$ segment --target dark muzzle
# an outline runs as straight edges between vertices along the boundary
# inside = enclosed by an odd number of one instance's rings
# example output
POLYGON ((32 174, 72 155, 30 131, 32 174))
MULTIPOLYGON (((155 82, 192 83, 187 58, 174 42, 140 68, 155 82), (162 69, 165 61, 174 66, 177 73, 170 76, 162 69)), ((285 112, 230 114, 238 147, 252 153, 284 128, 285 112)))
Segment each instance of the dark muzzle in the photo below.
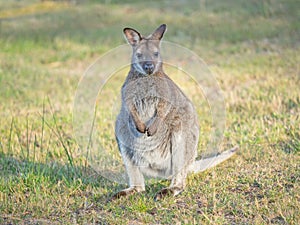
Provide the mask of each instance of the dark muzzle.
POLYGON ((148 61, 149 62, 145 62, 143 65, 143 70, 149 75, 153 73, 154 69, 154 64, 153 63, 148 61))

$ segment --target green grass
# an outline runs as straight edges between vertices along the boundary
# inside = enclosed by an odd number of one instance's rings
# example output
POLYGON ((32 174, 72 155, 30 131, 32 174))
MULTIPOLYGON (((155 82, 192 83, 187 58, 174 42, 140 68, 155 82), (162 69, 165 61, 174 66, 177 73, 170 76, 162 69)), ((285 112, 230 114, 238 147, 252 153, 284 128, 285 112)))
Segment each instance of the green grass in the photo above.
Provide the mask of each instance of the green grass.
MULTIPOLYGON (((138 1, 96 1, 72 3, 43 3, 35 0, 21 1, 10 0, 0 2, 0 224, 157 224, 299 224, 300 194, 300 125, 300 92, 299 49, 300 23, 299 4, 298 0, 226 1, 156 1, 145 3, 138 1), (91 167, 75 140, 72 128, 72 108, 77 85, 82 75, 89 65, 108 50, 125 43, 122 33, 123 27, 132 26, 146 35, 162 23, 167 23, 168 27, 165 40, 178 43, 192 50, 205 60, 215 74, 225 97, 227 112, 227 123, 225 135, 221 148, 226 149, 235 145, 240 145, 240 151, 235 157, 215 168, 200 174, 193 174, 188 177, 188 186, 185 192, 175 198, 170 197, 160 202, 153 202, 154 193, 168 185, 168 181, 149 182, 146 192, 112 202, 107 201, 110 196, 125 186, 102 178, 91 167)), ((126 70, 120 70, 102 91, 97 110, 96 129, 101 130, 98 140, 113 154, 118 154, 113 128, 115 112, 111 112, 112 104, 118 105, 118 95, 126 70), (101 98, 108 99, 104 103, 101 98)), ((198 151, 205 149, 211 127, 208 105, 201 93, 197 93, 190 80, 178 73, 171 75, 194 101, 201 102, 201 106, 198 110, 202 134, 198 151)))

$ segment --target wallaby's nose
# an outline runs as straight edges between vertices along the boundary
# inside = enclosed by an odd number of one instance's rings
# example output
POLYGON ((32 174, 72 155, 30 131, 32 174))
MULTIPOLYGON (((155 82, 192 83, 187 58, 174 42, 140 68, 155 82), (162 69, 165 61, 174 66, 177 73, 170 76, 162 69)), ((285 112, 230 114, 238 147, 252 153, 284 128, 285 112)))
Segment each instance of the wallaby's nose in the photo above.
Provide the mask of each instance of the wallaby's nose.
POLYGON ((144 71, 148 74, 149 74, 149 75, 153 73, 154 69, 154 64, 151 62, 145 62, 143 66, 144 71))

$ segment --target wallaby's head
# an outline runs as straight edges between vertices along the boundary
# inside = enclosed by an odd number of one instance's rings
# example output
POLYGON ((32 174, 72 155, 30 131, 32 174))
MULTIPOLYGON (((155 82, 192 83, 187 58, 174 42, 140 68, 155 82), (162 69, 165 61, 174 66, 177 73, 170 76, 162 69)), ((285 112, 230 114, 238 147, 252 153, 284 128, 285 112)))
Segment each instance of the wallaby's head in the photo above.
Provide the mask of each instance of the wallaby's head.
POLYGON ((156 73, 161 67, 162 62, 159 49, 160 45, 160 40, 162 39, 163 35, 166 30, 166 26, 167 25, 163 24, 157 28, 152 34, 147 37, 143 37, 139 32, 131 28, 124 28, 123 32, 128 42, 132 47, 133 51, 132 58, 132 67, 140 73, 146 75, 150 75, 156 73))

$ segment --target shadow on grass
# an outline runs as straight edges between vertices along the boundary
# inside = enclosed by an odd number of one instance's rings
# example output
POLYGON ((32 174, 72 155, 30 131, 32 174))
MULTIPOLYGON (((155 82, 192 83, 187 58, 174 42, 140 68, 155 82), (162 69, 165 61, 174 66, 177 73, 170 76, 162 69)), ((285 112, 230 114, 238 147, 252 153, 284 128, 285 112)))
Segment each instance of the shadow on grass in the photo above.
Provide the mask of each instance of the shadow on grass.
MULTIPOLYGON (((44 163, 34 162, 27 160, 22 160, 0 153, 0 179, 4 180, 4 183, 16 181, 21 180, 25 180, 29 182, 31 180, 35 180, 41 182, 47 182, 51 186, 55 185, 60 182, 62 182, 69 188, 76 187, 78 183, 82 183, 81 187, 84 192, 87 186, 98 189, 104 189, 108 190, 109 194, 105 196, 109 197, 110 192, 113 193, 123 187, 122 185, 114 183, 103 177, 90 167, 82 167, 70 166, 69 164, 65 164, 65 165, 55 162, 44 163)), ((0 192, 4 188, 0 186, 0 192)), ((3 180, 0 184, 3 184, 3 180)))
MULTIPOLYGON (((9 185, 7 186, 8 190, 5 190, 4 183, 17 182, 21 180, 26 183, 30 183, 33 181, 37 181, 36 183, 46 182, 48 186, 54 186, 61 182, 63 182, 66 187, 72 189, 77 187, 80 182, 80 190, 85 191, 88 186, 97 190, 104 190, 104 193, 100 193, 95 198, 96 201, 109 202, 112 195, 128 186, 125 184, 119 184, 111 181, 103 177, 92 168, 88 167, 87 168, 83 167, 70 166, 68 163, 64 165, 56 162, 43 163, 28 161, 30 160, 22 160, 0 153, 0 191, 9 192, 9 185)), ((159 180, 151 179, 147 181, 147 190, 148 194, 144 196, 151 198, 152 195, 165 186, 167 186, 168 181, 164 180, 159 180)))

